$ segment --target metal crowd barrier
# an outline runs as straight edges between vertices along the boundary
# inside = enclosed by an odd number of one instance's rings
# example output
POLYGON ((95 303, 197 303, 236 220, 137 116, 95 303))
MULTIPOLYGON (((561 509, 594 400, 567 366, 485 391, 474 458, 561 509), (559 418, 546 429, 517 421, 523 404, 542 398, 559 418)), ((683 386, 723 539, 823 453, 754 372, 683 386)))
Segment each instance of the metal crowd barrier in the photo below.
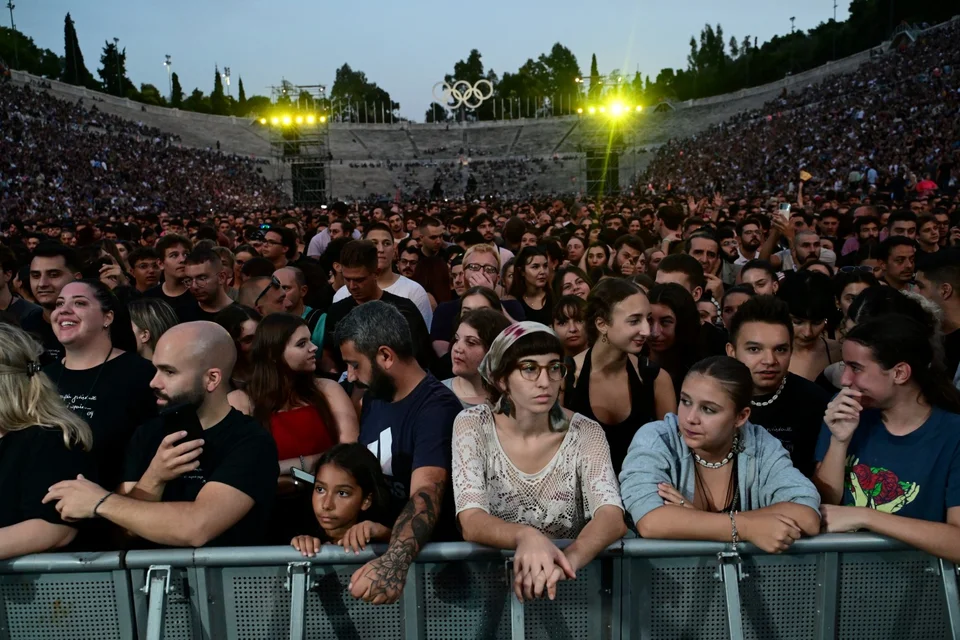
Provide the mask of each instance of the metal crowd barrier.
POLYGON ((560 583, 557 600, 522 603, 512 596, 510 554, 465 543, 427 545, 411 569, 400 602, 378 607, 351 598, 346 587, 355 569, 375 556, 374 550, 355 555, 327 545, 316 558, 305 559, 289 547, 229 548, 115 552, 96 554, 43 554, 0 562, 0 640, 116 640, 377 639, 540 639, 641 640, 687 638, 713 639, 882 638, 929 640, 960 637, 960 600, 956 566, 887 539, 866 534, 824 535, 795 543, 787 554, 769 556, 746 544, 733 554, 729 544, 626 539, 608 549, 572 581, 560 583))

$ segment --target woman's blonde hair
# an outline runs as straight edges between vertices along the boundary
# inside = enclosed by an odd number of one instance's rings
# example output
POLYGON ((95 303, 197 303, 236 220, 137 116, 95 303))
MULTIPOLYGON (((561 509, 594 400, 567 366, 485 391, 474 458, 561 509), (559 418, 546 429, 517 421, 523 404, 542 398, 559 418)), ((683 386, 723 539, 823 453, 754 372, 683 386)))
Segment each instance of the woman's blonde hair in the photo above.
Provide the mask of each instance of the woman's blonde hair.
POLYGON ((5 432, 19 431, 36 425, 49 428, 58 428, 62 430, 65 445, 69 448, 78 443, 84 450, 91 450, 93 437, 90 428, 83 420, 66 407, 53 383, 45 373, 39 371, 39 357, 43 351, 42 347, 23 330, 5 323, 0 323, 0 399, 0 429, 5 432))

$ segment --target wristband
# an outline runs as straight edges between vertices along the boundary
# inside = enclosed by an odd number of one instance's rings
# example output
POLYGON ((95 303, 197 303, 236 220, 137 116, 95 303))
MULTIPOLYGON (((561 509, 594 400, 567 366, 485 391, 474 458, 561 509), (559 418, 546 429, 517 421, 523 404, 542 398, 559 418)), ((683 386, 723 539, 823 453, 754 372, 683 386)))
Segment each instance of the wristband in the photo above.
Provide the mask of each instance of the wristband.
POLYGON ((737 512, 731 510, 729 513, 731 524, 731 541, 735 551, 737 550, 737 547, 740 541, 735 519, 735 513, 737 512))
POLYGON ((99 517, 98 511, 99 507, 103 504, 105 500, 115 493, 112 490, 103 496, 97 503, 93 509, 93 517, 99 517))

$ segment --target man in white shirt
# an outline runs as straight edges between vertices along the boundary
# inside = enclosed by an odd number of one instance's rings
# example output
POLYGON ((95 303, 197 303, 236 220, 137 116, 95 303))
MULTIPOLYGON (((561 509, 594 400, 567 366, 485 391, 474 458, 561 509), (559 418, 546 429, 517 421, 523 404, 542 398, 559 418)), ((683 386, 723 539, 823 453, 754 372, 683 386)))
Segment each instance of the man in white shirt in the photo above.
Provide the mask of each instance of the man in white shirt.
POLYGON ((345 218, 333 220, 329 226, 311 239, 307 252, 308 257, 318 257, 323 254, 331 240, 341 237, 349 236, 355 239, 361 239, 361 234, 355 228, 354 224, 345 218))
MULTIPOLYGON (((374 244, 378 251, 378 273, 377 280, 380 288, 394 295, 408 299, 415 304, 423 317, 428 331, 432 325, 433 310, 425 289, 418 283, 406 277, 393 272, 392 268, 396 247, 390 227, 382 223, 376 223, 367 228, 364 238, 374 244)), ((342 286, 335 294, 332 302, 337 302, 350 296, 346 286, 342 286)))

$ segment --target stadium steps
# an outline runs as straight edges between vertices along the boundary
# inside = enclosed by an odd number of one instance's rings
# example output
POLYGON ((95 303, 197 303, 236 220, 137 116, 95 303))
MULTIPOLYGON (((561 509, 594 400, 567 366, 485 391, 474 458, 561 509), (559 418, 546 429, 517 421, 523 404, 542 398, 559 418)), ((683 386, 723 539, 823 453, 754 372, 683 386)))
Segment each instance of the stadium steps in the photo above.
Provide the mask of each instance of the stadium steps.
POLYGON ((413 149, 414 157, 419 159, 420 155, 419 149, 409 129, 405 128, 404 127, 404 131, 408 140, 413 149))
POLYGON ((356 130, 352 130, 350 133, 355 141, 363 148, 370 160, 375 158, 373 154, 368 146, 360 136, 356 130))
POLYGON ((556 154, 560 148, 567 139, 579 125, 579 119, 576 119, 571 126, 560 140, 554 147, 551 151, 551 154, 556 154))
POLYGON ((524 125, 520 125, 517 130, 511 143, 508 149, 507 155, 512 155, 515 148, 517 144, 524 129, 524 125))

